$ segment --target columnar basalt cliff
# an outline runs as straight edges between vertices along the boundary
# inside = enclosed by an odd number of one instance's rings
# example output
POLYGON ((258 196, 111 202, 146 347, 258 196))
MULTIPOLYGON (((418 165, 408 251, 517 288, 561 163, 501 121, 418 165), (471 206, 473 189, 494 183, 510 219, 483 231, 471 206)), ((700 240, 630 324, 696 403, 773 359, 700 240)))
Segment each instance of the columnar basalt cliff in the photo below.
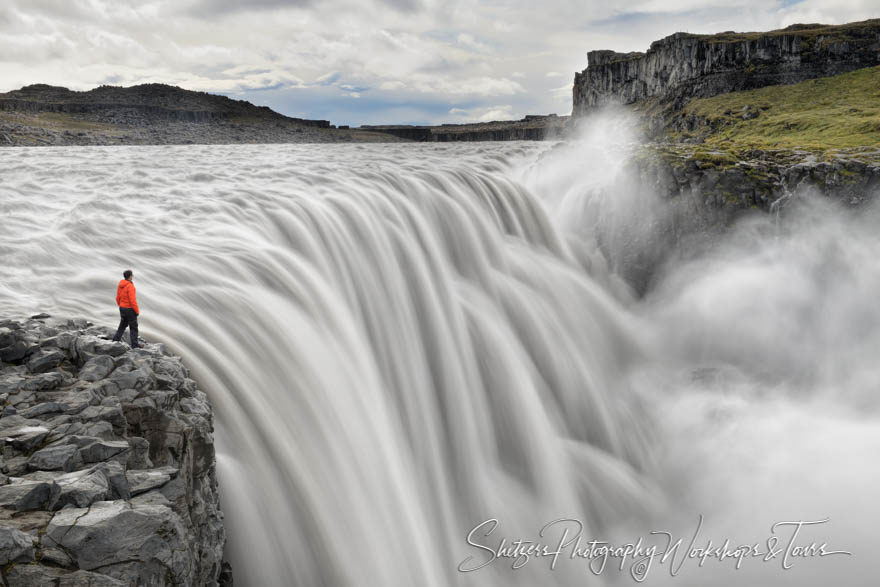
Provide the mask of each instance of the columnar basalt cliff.
POLYGON ((588 68, 575 75, 573 90, 573 115, 583 114, 593 107, 611 104, 629 104, 650 98, 659 98, 680 104, 692 97, 707 97, 723 93, 772 85, 796 83, 808 79, 833 75, 880 64, 880 18, 837 26, 793 24, 785 29, 763 33, 723 33, 712 35, 677 33, 653 43, 646 53, 618 53, 611 51, 591 51, 588 55, 588 68))
POLYGON ((3 439, 0 472, 0 585, 207 585, 229 584, 229 569, 222 561, 225 536, 216 481, 212 409, 178 358, 170 355, 161 344, 147 344, 136 350, 106 339, 107 331, 81 320, 59 321, 40 315, 24 321, 0 319, 0 435, 3 439))

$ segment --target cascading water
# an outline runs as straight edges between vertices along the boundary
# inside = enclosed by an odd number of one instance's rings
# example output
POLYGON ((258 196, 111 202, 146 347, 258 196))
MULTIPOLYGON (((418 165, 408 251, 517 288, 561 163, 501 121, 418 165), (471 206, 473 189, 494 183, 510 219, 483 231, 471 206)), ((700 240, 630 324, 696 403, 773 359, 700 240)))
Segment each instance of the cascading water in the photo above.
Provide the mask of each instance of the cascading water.
MULTIPOLYGON (((815 285, 840 269, 832 250, 823 264, 811 256, 817 246, 796 229, 787 235, 745 228, 760 243, 748 256, 732 237, 729 247, 672 268, 639 301, 619 277, 656 255, 650 229, 664 213, 664 203, 643 196, 611 200, 607 190, 620 179, 607 164, 583 164, 585 146, 508 145, 260 146, 22 149, 0 151, 0 314, 37 312, 80 315, 113 327, 117 314, 112 301, 118 272, 135 268, 144 337, 163 340, 185 359, 216 410, 219 477, 235 581, 243 585, 575 585, 603 583, 583 562, 531 560, 514 571, 508 558, 468 573, 458 570, 486 562, 486 551, 467 544, 468 533, 485 520, 498 519, 498 528, 481 543, 536 538, 541 526, 560 517, 581 520, 585 537, 643 535, 654 528, 683 532, 702 512, 720 533, 761 532, 784 515, 780 499, 767 500, 752 523, 745 479, 757 473, 761 487, 808 471, 813 461, 783 449, 773 457, 791 466, 781 477, 736 437, 748 433, 749 448, 784 432, 767 430, 771 409, 787 410, 782 430, 797 433, 804 424, 791 414, 805 414, 831 433, 853 418, 845 406, 876 407, 866 390, 871 388, 877 312, 865 297, 880 273, 874 267, 851 292, 851 273, 832 291, 815 285), (713 442, 713 432, 733 445, 721 454, 751 471, 738 476, 714 461, 702 442, 713 442), (590 189, 563 181, 574 160, 597 178, 590 189), (845 358, 835 343, 859 331, 857 355, 845 358), (813 312, 828 316, 794 333, 783 330, 813 312), (839 399, 833 422, 815 406, 830 395, 839 399), (777 290, 793 282, 807 287, 791 298, 777 290), (816 365, 827 353, 829 361, 798 379, 804 366, 816 365), (728 505, 709 501, 723 489, 728 505), (844 296, 845 308, 830 303, 831 296, 844 296)), ((816 511, 841 485, 829 483, 792 516, 834 515, 845 529, 858 533, 868 527, 842 509, 816 511)), ((783 577, 845 575, 853 560, 807 561, 783 577)), ((731 565, 720 564, 678 575, 675 584, 700 584, 731 565)), ((730 580, 780 574, 780 569, 763 564, 732 572, 730 580)), ((880 440, 869 416, 853 463, 880 440)), ((857 241, 867 259, 878 242, 866 229, 857 241)), ((876 471, 862 471, 861 481, 876 481, 876 471)), ((799 440, 818 450, 822 439, 799 440)), ((653 583, 670 577, 652 570, 653 583)), ((858 546, 837 532, 850 551, 858 546)))

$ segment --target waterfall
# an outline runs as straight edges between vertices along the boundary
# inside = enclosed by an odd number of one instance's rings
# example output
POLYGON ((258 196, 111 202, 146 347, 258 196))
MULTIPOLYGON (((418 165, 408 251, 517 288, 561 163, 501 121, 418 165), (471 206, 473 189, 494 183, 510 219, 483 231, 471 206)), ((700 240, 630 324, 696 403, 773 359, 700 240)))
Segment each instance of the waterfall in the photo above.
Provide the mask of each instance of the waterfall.
POLYGON ((80 316, 115 327, 114 287, 123 268, 135 269, 144 338, 163 341, 184 360, 215 408, 219 480, 235 583, 242 585, 601 585, 629 567, 593 573, 584 561, 533 557, 517 569, 513 558, 487 562, 487 550, 468 543, 469 535, 494 549, 501 540, 536 540, 543 525, 558 519, 579 520, 586 539, 631 540, 662 529, 687 539, 703 514, 702 533, 714 540, 761 541, 777 520, 832 518, 809 537, 863 555, 800 561, 789 571, 774 562, 746 561, 742 570, 727 562, 688 563, 678 577, 655 561, 650 584, 825 584, 870 572, 866 550, 877 515, 870 496, 877 479, 876 349, 880 347, 880 313, 874 300, 880 284, 880 248, 871 208, 854 217, 808 195, 794 197, 782 220, 755 218, 736 225, 709 249, 679 259, 668 246, 669 206, 625 174, 622 152, 607 146, 610 136, 630 140, 613 129, 569 144, 355 145, 288 145, 14 149, 0 150, 0 314, 48 313, 80 316))
MULTIPOLYGON (((113 325, 112 285, 121 268, 134 267, 144 336, 164 341, 185 360, 216 410, 219 478, 229 537, 228 551, 237 581, 245 585, 534 585, 547 571, 534 565, 516 572, 501 563, 471 575, 456 569, 473 550, 464 539, 482 520, 499 519, 507 536, 526 536, 563 514, 596 528, 624 514, 649 493, 649 425, 627 383, 628 366, 641 355, 631 320, 611 295, 588 276, 535 197, 503 174, 509 162, 530 154, 525 146, 485 156, 480 149, 415 148, 404 156, 399 147, 326 147, 300 146, 22 150, 4 153, 4 306, 83 315, 113 325)), ((583 568, 554 571, 559 580, 583 581, 583 568)))

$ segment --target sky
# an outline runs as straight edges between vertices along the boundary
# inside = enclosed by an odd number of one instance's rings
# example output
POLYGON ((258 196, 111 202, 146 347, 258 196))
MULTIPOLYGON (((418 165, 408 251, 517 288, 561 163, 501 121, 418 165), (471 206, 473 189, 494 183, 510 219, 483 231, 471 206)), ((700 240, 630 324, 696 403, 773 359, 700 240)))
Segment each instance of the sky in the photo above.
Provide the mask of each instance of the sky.
POLYGON ((518 119, 527 114, 570 113, 573 75, 586 67, 588 50, 645 51, 652 41, 679 31, 696 33, 771 30, 797 23, 835 24, 880 17, 879 0, 500 0, 0 0, 0 92, 35 83, 47 83, 84 91, 102 84, 129 86, 144 83, 165 83, 246 100, 290 116, 329 120, 334 124, 433 124, 518 119))

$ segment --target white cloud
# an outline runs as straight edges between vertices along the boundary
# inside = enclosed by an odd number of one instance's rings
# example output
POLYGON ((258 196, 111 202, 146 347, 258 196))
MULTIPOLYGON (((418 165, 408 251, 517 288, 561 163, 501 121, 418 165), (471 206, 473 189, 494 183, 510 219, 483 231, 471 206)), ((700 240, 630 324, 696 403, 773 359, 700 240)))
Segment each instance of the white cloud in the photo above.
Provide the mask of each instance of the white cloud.
MULTIPOLYGON (((0 5, 0 92, 42 81, 83 90, 107 82, 126 84, 161 82, 207 91, 235 92, 256 99, 271 89, 296 90, 294 99, 320 109, 327 89, 350 104, 387 101, 389 112, 402 112, 398 103, 407 99, 428 118, 453 109, 472 111, 475 120, 492 113, 569 112, 571 96, 570 83, 574 73, 586 67, 586 53, 591 49, 646 50, 651 41, 677 31, 767 30, 798 22, 844 22, 877 16, 877 0, 807 0, 791 5, 763 0, 642 0, 614 3, 586 0, 479 2, 469 0, 7 0, 0 5), (510 110, 495 105, 508 102, 510 110)), ((275 106, 297 114, 307 107, 291 103, 275 106)), ((358 110, 349 110, 355 122, 358 110)))
POLYGON ((513 114, 513 107, 510 105, 498 105, 485 108, 474 108, 470 109, 454 108, 450 109, 449 114, 458 119, 457 122, 465 123, 470 122, 488 122, 502 120, 509 120, 515 118, 523 118, 513 114))

